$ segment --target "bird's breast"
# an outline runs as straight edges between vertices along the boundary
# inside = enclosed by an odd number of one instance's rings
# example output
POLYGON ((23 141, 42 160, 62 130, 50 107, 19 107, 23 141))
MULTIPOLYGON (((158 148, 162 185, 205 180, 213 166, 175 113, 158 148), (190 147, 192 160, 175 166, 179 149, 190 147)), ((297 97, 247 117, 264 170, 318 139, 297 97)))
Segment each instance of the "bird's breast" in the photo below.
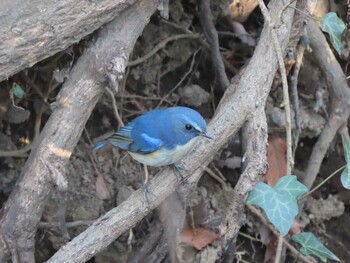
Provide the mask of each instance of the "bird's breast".
POLYGON ((142 154, 130 152, 129 153, 135 160, 146 165, 153 166, 164 166, 169 165, 175 163, 179 161, 187 155, 193 148, 195 144, 198 139, 198 137, 191 139, 188 143, 187 143, 183 145, 178 145, 172 149, 161 148, 151 153, 146 154, 142 154))

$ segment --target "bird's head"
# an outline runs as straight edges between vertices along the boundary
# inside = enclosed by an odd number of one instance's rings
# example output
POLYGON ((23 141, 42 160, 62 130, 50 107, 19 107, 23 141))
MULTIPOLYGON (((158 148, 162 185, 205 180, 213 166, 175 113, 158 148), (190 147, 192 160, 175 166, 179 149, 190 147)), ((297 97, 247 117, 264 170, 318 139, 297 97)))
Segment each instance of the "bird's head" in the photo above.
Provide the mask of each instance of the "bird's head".
POLYGON ((205 121, 201 115, 196 111, 192 109, 185 107, 174 107, 169 109, 171 121, 170 122, 172 126, 173 133, 174 139, 180 144, 185 144, 194 138, 200 136, 205 137, 209 139, 213 138, 207 134, 207 126, 205 121))

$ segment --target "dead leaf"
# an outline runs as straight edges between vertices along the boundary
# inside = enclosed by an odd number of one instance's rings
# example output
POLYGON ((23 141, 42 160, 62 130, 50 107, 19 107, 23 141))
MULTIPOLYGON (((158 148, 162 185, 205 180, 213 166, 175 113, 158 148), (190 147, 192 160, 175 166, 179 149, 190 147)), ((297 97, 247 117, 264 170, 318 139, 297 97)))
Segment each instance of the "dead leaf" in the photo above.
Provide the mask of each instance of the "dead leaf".
POLYGON ((300 222, 296 219, 294 219, 294 221, 290 230, 289 229, 289 234, 291 235, 299 233, 301 233, 301 229, 300 222))
POLYGON ((180 238, 180 242, 185 243, 194 247, 199 250, 203 249, 205 247, 210 244, 215 240, 219 238, 219 235, 211 231, 207 230, 203 228, 185 228, 181 233, 180 238))
POLYGON ((270 233, 270 237, 269 239, 270 241, 267 245, 266 243, 266 248, 264 258, 264 263, 273 262, 274 262, 274 258, 275 258, 278 241, 278 239, 271 231, 270 233))
POLYGON ((267 160, 269 165, 267 171, 265 175, 265 181, 266 181, 268 185, 273 186, 279 178, 285 175, 286 175, 286 158, 285 154, 286 150, 286 144, 284 140, 278 137, 274 136, 270 136, 268 140, 267 160))
POLYGON ((105 180, 102 175, 98 175, 98 177, 96 179, 95 185, 96 191, 100 199, 101 198, 103 200, 109 199, 110 197, 110 193, 106 185, 105 180))
POLYGON ((6 118, 7 116, 7 121, 10 123, 18 124, 28 120, 30 116, 30 111, 27 110, 21 107, 16 106, 12 106, 8 109, 7 113, 6 118))
POLYGON ((238 22, 244 22, 252 12, 257 7, 258 3, 258 1, 256 0, 233 0, 229 7, 230 15, 231 19, 238 22))

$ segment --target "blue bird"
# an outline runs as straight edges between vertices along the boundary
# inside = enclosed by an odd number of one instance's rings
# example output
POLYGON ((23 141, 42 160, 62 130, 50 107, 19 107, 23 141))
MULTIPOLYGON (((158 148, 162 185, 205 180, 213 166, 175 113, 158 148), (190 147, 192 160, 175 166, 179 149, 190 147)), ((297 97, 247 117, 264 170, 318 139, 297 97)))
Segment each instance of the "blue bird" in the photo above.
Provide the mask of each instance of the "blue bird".
POLYGON ((108 144, 115 146, 128 151, 131 156, 140 163, 150 166, 164 166, 176 163, 186 156, 193 148, 197 140, 200 136, 212 139, 207 133, 207 126, 202 116, 195 110, 185 107, 169 107, 171 108, 153 110, 145 113, 133 120, 109 137, 95 145, 93 151, 97 150, 108 144))

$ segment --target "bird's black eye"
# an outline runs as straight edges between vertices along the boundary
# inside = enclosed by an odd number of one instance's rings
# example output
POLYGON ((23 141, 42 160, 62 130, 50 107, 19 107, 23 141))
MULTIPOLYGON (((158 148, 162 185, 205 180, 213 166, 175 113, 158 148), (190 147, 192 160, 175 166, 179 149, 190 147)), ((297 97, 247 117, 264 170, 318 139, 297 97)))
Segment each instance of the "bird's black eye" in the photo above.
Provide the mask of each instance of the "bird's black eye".
POLYGON ((191 131, 193 128, 193 126, 189 124, 186 124, 185 126, 186 130, 191 131))

